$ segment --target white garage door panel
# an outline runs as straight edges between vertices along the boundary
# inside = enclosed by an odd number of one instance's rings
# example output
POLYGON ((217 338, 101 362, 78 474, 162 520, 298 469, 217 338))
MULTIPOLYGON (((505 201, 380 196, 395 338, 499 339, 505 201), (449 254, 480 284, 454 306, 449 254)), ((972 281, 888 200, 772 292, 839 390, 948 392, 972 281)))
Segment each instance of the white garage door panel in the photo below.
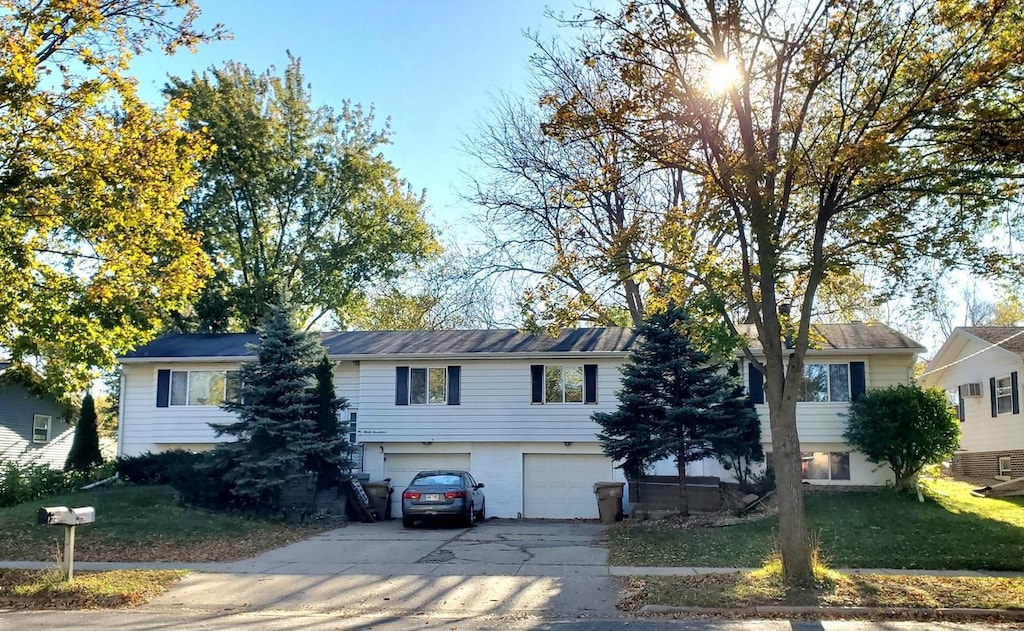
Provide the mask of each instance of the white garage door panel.
POLYGON ((523 454, 524 518, 598 518, 598 511, 593 486, 595 482, 613 480, 613 468, 611 460, 601 455, 561 454, 523 454))
POLYGON ((425 470, 440 469, 469 470, 470 458, 469 453, 433 454, 387 453, 385 467, 385 477, 390 477, 394 493, 392 497, 392 516, 396 518, 400 517, 401 511, 401 494, 405 489, 416 473, 425 470))

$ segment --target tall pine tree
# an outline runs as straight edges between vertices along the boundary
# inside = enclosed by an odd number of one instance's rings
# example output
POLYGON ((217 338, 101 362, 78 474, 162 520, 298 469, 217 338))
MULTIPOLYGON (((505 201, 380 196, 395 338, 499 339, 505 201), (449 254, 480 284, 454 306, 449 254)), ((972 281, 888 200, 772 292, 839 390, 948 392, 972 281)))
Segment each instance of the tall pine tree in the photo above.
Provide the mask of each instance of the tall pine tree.
POLYGON ((339 421, 339 412, 347 407, 347 400, 336 396, 333 380, 333 367, 325 353, 315 369, 316 387, 316 429, 318 440, 316 448, 308 456, 306 465, 308 470, 316 473, 317 478, 316 489, 318 496, 321 491, 335 486, 339 483, 343 470, 350 469, 352 463, 349 457, 351 448, 342 431, 339 421))
POLYGON ((598 436, 607 455, 623 462, 622 467, 627 476, 636 477, 650 464, 668 457, 676 459, 679 483, 679 511, 683 516, 689 513, 686 489, 686 464, 716 455, 712 446, 735 426, 735 408, 729 404, 736 395, 733 384, 722 365, 690 343, 691 323, 685 310, 670 304, 664 312, 652 314, 636 328, 641 338, 633 352, 629 363, 623 366, 622 390, 618 393, 619 405, 615 412, 594 414, 593 419, 604 429, 598 436))
POLYGON ((94 399, 88 392, 83 400, 80 413, 80 417, 76 426, 72 445, 65 463, 64 471, 76 471, 87 473, 95 466, 102 464, 102 457, 99 446, 97 420, 94 399))
POLYGON ((237 438, 234 442, 218 444, 216 455, 233 463, 226 477, 240 505, 259 512, 278 512, 281 508, 281 491, 289 482, 306 479, 308 463, 312 455, 320 450, 320 437, 317 427, 316 367, 324 352, 316 336, 300 329, 290 306, 273 306, 260 332, 256 361, 243 363, 239 372, 240 383, 237 399, 223 403, 224 409, 235 412, 238 418, 234 423, 211 424, 218 436, 227 435, 237 438))

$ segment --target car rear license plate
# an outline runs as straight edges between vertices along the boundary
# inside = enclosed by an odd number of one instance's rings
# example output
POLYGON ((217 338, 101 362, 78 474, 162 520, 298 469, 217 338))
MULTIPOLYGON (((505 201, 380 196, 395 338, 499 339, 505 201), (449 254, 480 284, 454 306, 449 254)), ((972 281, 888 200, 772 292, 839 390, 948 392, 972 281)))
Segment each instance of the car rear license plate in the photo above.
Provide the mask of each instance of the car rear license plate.
POLYGON ((440 494, 425 494, 425 497, 424 495, 426 501, 439 501, 441 498, 440 494))

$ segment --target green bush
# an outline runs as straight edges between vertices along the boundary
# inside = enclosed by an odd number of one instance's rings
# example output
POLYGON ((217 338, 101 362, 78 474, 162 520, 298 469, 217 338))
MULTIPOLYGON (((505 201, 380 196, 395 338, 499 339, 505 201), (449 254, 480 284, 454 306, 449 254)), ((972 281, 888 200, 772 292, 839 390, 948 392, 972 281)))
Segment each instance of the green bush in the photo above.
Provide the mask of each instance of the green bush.
POLYGON ((921 469, 929 464, 936 463, 950 456, 959 445, 960 435, 959 421, 944 392, 936 388, 924 389, 917 386, 898 385, 890 388, 870 390, 851 404, 848 419, 848 428, 844 435, 850 444, 865 454, 868 461, 877 464, 887 463, 895 475, 895 488, 900 491, 912 488, 921 469))
POLYGON ((172 450, 158 453, 147 452, 137 456, 129 456, 121 457, 117 462, 117 472, 124 481, 141 485, 147 485, 170 484, 175 478, 189 475, 203 460, 203 454, 180 450, 172 450))
POLYGON ((230 508, 241 508, 237 503, 237 498, 231 493, 232 485, 226 481, 233 464, 214 452, 207 452, 199 455, 191 467, 180 467, 171 472, 169 483, 178 493, 181 504, 213 510, 222 510, 230 508))
POLYGON ((61 470, 55 469, 43 464, 22 464, 12 461, 7 461, 0 468, 0 507, 15 505, 56 494, 68 488, 69 481, 61 470))

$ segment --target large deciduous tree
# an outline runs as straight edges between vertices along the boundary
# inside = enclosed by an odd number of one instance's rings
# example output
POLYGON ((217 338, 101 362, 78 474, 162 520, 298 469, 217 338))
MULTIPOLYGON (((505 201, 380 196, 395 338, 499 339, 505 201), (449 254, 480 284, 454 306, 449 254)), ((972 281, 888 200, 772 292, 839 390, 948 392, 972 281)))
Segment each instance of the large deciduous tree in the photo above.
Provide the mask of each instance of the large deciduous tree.
POLYGON ((787 581, 803 582, 811 578, 811 553, 803 505, 796 407, 816 297, 826 279, 854 268, 879 271, 886 279, 880 296, 928 279, 923 260, 987 275, 1020 270, 1020 261, 986 236, 994 229, 1006 229, 1007 203, 1016 197, 1024 144, 1021 107, 1024 49, 1018 30, 1024 16, 1020 2, 829 0, 813 2, 651 0, 623 3, 621 10, 596 10, 574 21, 581 31, 576 54, 603 84, 601 91, 550 92, 558 107, 544 127, 550 141, 570 145, 581 137, 617 138, 640 164, 675 170, 686 193, 674 209, 676 239, 662 239, 671 255, 664 261, 688 291, 704 292, 730 325, 737 313, 726 298, 738 297, 764 351, 762 360, 780 507, 778 542, 787 581), (779 308, 792 302, 792 317, 779 308))
POLYGON ((298 59, 290 57, 283 74, 257 73, 236 62, 187 79, 173 78, 167 94, 190 101, 187 129, 207 135, 217 145, 217 152, 200 164, 201 179, 185 207, 189 227, 203 232, 204 247, 215 263, 217 274, 200 301, 179 325, 207 330, 253 329, 278 296, 287 291, 305 319, 314 321, 348 307, 369 284, 392 280, 438 249, 433 232, 423 218, 423 203, 380 152, 389 139, 388 129, 375 129, 372 113, 345 102, 339 112, 328 106, 315 107, 298 59))
MULTIPOLYGON (((598 437, 606 454, 622 463, 623 472, 632 479, 640 478, 646 466, 669 457, 676 460, 679 485, 679 510, 682 515, 689 514, 686 487, 686 463, 717 456, 716 445, 733 445, 750 436, 747 421, 756 415, 737 378, 727 372, 721 363, 696 347, 691 339, 693 328, 689 317, 684 310, 671 304, 665 311, 652 314, 637 327, 640 339, 629 360, 623 367, 622 389, 617 394, 619 405, 615 412, 594 414, 592 419, 603 428, 598 437)), ((751 438, 759 443, 759 431, 751 438)))
POLYGON ((201 286, 209 266, 196 237, 185 227, 178 206, 195 180, 194 163, 208 154, 204 135, 181 129, 187 105, 174 99, 159 110, 141 101, 126 68, 132 57, 153 45, 169 52, 182 45, 191 46, 211 37, 193 27, 199 11, 194 1, 122 0, 43 1, 0 0, 0 253, 0 347, 17 362, 35 364, 53 392, 70 392, 85 384, 96 366, 111 367, 116 354, 130 349, 155 333, 165 313, 185 306, 201 286))

